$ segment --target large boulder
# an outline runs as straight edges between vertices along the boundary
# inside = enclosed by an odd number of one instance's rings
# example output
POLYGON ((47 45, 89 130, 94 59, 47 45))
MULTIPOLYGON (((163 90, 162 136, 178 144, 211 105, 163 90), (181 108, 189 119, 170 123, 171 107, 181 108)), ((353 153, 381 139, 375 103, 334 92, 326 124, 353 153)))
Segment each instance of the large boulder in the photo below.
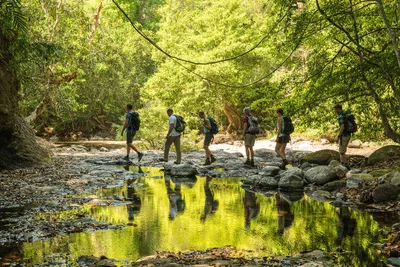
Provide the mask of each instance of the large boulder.
POLYGON ((258 185, 260 178, 258 175, 251 175, 253 176, 246 177, 242 182, 244 186, 253 186, 258 185))
POLYGON ((390 183, 395 185, 400 186, 400 172, 392 172, 388 173, 379 178, 379 180, 384 182, 386 183, 390 183))
POLYGON ((372 175, 365 173, 359 173, 355 174, 351 174, 351 175, 346 181, 346 186, 349 188, 360 188, 366 182, 374 180, 374 178, 372 175))
POLYGON ((337 177, 336 173, 334 169, 334 168, 327 166, 316 166, 316 167, 309 169, 305 174, 305 178, 307 182, 316 184, 317 185, 323 185, 327 183, 336 179, 337 177))
POLYGON ((296 167, 291 167, 293 168, 289 168, 285 171, 280 174, 281 179, 282 178, 292 176, 297 176, 302 178, 304 177, 304 173, 301 169, 296 167))
POLYGON ((285 176, 280 179, 278 183, 279 189, 291 191, 296 191, 303 190, 304 182, 302 178, 298 176, 285 176))
POLYGON ((400 158, 400 146, 392 145, 388 145, 390 146, 385 146, 375 151, 369 156, 368 160, 368 164, 370 165, 391 160, 395 158, 400 158))
POLYGON ((336 160, 339 161, 340 159, 340 155, 337 151, 326 149, 324 150, 322 150, 311 153, 308 154, 303 157, 302 162, 306 162, 313 163, 320 165, 328 165, 332 160, 336 160))
POLYGON ((274 189, 278 187, 278 181, 273 178, 275 177, 270 177, 266 176, 268 177, 263 177, 258 180, 258 186, 261 188, 265 188, 274 189))
POLYGON ((188 163, 183 163, 185 164, 175 164, 171 167, 170 172, 171 175, 176 176, 194 176, 198 173, 197 172, 196 166, 188 163))
POLYGON ((341 165, 334 167, 334 169, 338 178, 342 178, 345 177, 348 171, 348 170, 345 166, 341 165))
POLYGON ((379 202, 383 202, 393 200, 395 200, 400 192, 400 187, 388 183, 377 186, 372 192, 372 195, 374 202, 378 203, 379 202))
POLYGON ((262 176, 274 176, 278 174, 281 169, 279 167, 275 166, 267 166, 265 167, 261 170, 259 174, 262 176))
POLYGON ((346 181, 344 180, 337 180, 327 183, 321 187, 321 190, 327 191, 329 192, 334 191, 340 189, 344 187, 346 187, 346 181))
POLYGON ((277 157, 277 153, 275 151, 267 149, 257 149, 255 150, 254 151, 254 155, 257 157, 263 158, 265 161, 265 159, 269 160, 273 159, 277 157))
POLYGON ((384 176, 384 175, 389 173, 393 171, 394 170, 390 169, 384 168, 386 169, 380 169, 374 170, 368 173, 370 174, 374 177, 379 177, 384 176))
POLYGON ((362 146, 363 142, 361 141, 356 139, 356 140, 351 141, 348 145, 349 148, 360 148, 362 146))

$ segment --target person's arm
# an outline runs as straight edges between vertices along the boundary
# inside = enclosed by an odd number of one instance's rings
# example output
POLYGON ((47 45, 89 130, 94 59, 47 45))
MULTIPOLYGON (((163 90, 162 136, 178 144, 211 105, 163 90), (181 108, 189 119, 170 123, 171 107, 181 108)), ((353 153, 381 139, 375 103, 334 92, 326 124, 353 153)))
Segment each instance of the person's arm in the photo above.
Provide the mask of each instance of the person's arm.
POLYGON ((342 123, 341 125, 340 123, 340 128, 339 133, 337 139, 337 143, 342 136, 344 131, 345 126, 344 128, 344 123, 342 123))
POLYGON ((169 127, 168 132, 166 136, 166 140, 168 138, 171 133, 174 129, 175 125, 175 120, 171 119, 169 121, 169 127))
POLYGON ((204 127, 208 129, 211 129, 211 124, 209 120, 207 119, 205 119, 204 122, 204 127))
POLYGON ((278 125, 277 133, 276 142, 278 141, 280 133, 282 132, 282 117, 278 117, 278 123, 277 127, 278 125))
POLYGON ((246 122, 244 122, 243 127, 243 140, 245 137, 248 123, 246 122))
POLYGON ((128 118, 126 118, 125 121, 123 128, 121 132, 121 136, 123 136, 124 132, 128 125, 128 118))

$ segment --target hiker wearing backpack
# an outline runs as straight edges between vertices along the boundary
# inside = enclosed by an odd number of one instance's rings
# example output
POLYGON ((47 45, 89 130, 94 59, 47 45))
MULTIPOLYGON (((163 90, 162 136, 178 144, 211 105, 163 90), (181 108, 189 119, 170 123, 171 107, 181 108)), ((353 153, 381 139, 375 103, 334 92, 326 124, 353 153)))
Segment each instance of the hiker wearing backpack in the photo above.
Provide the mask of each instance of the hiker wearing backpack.
POLYGON ((166 141, 164 147, 164 162, 168 162, 169 155, 169 151, 172 144, 173 143, 175 147, 176 151, 176 155, 177 157, 175 162, 173 163, 178 164, 182 163, 181 162, 181 153, 180 144, 181 134, 184 130, 185 126, 185 123, 182 117, 178 115, 174 114, 173 109, 169 108, 167 111, 168 117, 169 115, 168 126, 168 132, 166 136, 166 141))
POLYGON ((346 158, 347 147, 349 143, 351 137, 351 133, 357 131, 357 126, 354 121, 354 117, 352 114, 348 114, 343 111, 342 106, 341 104, 336 104, 334 107, 335 112, 338 114, 339 132, 336 141, 338 142, 339 146, 340 160, 341 164, 345 166, 347 165, 346 158))
POLYGON ((259 132, 258 122, 256 117, 255 117, 250 113, 250 109, 251 108, 247 107, 243 109, 244 116, 243 119, 243 137, 245 145, 246 157, 247 158, 244 164, 249 166, 254 167, 254 153, 253 149, 255 142, 256 136, 259 132))
POLYGON ((291 140, 290 135, 294 130, 294 128, 290 118, 286 116, 284 116, 284 112, 282 108, 278 108, 277 111, 278 118, 277 125, 277 136, 275 141, 276 143, 275 150, 277 153, 282 159, 282 163, 280 166, 281 169, 285 169, 287 164, 289 164, 286 158, 285 150, 287 145, 290 141, 291 140))
POLYGON ((126 136, 127 144, 127 154, 124 158, 124 160, 129 160, 130 150, 133 149, 138 155, 138 160, 139 162, 142 158, 144 154, 139 151, 137 147, 132 144, 134 136, 139 129, 140 125, 139 113, 135 111, 133 111, 131 103, 126 105, 127 112, 125 116, 125 122, 123 128, 121 132, 122 137, 126 129, 127 138, 126 136))
POLYGON ((215 135, 218 131, 218 126, 213 118, 209 117, 210 116, 207 117, 204 111, 200 110, 198 113, 199 117, 203 120, 204 134, 204 145, 203 147, 206 153, 206 160, 204 164, 205 165, 209 165, 216 160, 209 148, 209 147, 212 142, 214 138, 214 133, 215 135))

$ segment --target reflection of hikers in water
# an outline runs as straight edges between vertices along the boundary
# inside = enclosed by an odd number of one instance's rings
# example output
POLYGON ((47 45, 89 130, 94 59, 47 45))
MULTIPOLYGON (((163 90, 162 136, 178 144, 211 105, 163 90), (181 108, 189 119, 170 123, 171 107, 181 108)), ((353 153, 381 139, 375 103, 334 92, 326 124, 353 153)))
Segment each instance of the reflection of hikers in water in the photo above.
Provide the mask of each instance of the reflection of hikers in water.
POLYGON ((139 212, 141 207, 141 200, 140 198, 135 191, 136 186, 135 185, 135 181, 137 181, 137 179, 131 179, 127 181, 128 187, 127 191, 127 195, 126 200, 132 202, 132 204, 128 204, 127 207, 128 215, 128 219, 130 222, 134 220, 134 214, 139 212))
POLYGON ((175 187, 173 190, 171 187, 170 177, 165 177, 165 184, 167 189, 167 193, 169 198, 170 208, 170 212, 169 217, 171 220, 175 218, 176 217, 178 212, 183 212, 185 208, 185 202, 183 198, 182 200, 181 187, 181 183, 177 181, 175 183, 175 187))
POLYGON ((287 201, 278 193, 276 193, 275 196, 276 201, 276 205, 278 212, 278 234, 283 235, 285 228, 287 228, 291 226, 294 219, 294 216, 290 209, 290 205, 288 201, 287 201))
POLYGON ((201 221, 205 221, 208 216, 209 215, 215 213, 218 208, 219 203, 218 200, 214 200, 214 195, 210 188, 209 187, 209 183, 212 179, 212 177, 207 177, 206 180, 206 182, 204 186, 205 198, 205 203, 203 215, 200 217, 201 221))
POLYGON ((339 207, 338 211, 336 212, 338 219, 338 236, 335 242, 337 245, 341 245, 343 239, 347 236, 352 236, 354 233, 357 223, 356 219, 352 218, 351 217, 351 213, 348 207, 339 207))
POLYGON ((243 199, 245 215, 245 227, 248 228, 250 227, 250 220, 254 218, 256 218, 259 213, 260 209, 260 206, 258 202, 257 204, 257 198, 254 192, 250 192, 245 190, 245 194, 243 199))

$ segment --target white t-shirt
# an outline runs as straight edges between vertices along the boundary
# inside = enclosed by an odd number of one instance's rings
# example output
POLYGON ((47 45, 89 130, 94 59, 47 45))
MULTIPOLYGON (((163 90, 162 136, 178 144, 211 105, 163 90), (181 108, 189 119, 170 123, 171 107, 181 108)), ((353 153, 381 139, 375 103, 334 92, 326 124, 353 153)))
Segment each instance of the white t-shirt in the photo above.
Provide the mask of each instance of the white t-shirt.
POLYGON ((174 115, 174 114, 170 116, 168 123, 168 129, 169 131, 170 124, 174 124, 174 130, 170 133, 169 137, 170 136, 172 137, 181 135, 181 133, 177 132, 175 129, 177 122, 177 120, 175 116, 174 115))

